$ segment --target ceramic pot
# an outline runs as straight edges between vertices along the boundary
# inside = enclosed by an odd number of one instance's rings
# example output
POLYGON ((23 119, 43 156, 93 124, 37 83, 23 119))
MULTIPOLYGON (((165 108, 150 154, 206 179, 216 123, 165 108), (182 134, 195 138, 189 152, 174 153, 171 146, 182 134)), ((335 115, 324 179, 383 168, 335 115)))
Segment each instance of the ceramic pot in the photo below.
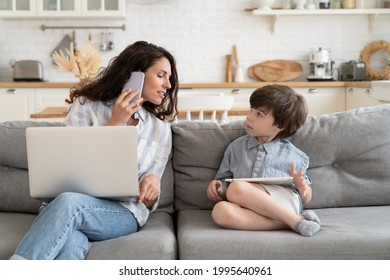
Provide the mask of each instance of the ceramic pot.
POLYGON ((305 9, 306 0, 293 0, 293 1, 296 5, 295 9, 300 10, 305 9))
POLYGON ((276 0, 253 0, 254 4, 259 8, 257 9, 264 10, 269 10, 273 7, 272 6, 275 1, 276 0))

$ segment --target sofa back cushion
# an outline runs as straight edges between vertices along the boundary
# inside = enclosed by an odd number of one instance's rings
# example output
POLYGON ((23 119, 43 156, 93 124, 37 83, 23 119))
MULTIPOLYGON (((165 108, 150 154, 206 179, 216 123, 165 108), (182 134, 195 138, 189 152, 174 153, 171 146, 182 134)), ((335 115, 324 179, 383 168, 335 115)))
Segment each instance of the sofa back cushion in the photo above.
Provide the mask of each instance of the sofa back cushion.
MULTIPOLYGON (((10 122, 0 122, 0 211, 10 212, 37 213, 42 202, 30 197, 28 175, 27 155, 26 146, 25 131, 27 127, 36 126, 62 126, 62 122, 44 122, 22 121, 14 121, 10 122)), ((161 188, 161 195, 158 210, 173 213, 173 201, 174 197, 173 184, 173 171, 171 161, 169 161, 167 165, 162 179, 161 188)))
MULTIPOLYGON (((313 199, 307 207, 314 208, 352 206, 377 205, 390 205, 390 104, 368 108, 362 108, 354 110, 315 117, 310 115, 307 119, 306 124, 290 140, 310 157, 310 165, 307 173, 313 182, 313 199)), ((175 174, 175 206, 177 210, 188 209, 212 209, 214 203, 207 198, 206 191, 208 183, 213 179, 218 169, 227 145, 235 139, 245 134, 244 121, 236 121, 228 124, 221 125, 214 123, 190 122, 183 122, 173 125, 173 156, 172 161, 175 174)))
POLYGON ((310 159, 308 174, 313 182, 313 198, 308 207, 314 208, 380 205, 390 205, 390 105, 382 105, 377 107, 361 108, 345 112, 308 118, 305 125, 291 140, 296 146, 307 153, 310 159))
POLYGON ((225 149, 233 140, 245 134, 245 129, 242 121, 238 121, 222 125, 212 122, 197 122, 185 121, 172 125, 173 135, 173 156, 172 161, 174 170, 175 186, 175 210, 190 209, 212 209, 214 203, 207 198, 206 193, 207 185, 214 177, 222 160, 225 149))
POLYGON ((41 204, 39 200, 30 197, 27 164, 27 155, 26 148, 25 129, 30 126, 59 126, 62 124, 58 122, 44 122, 22 121, 0 122, 0 211, 11 212, 37 213, 41 204))

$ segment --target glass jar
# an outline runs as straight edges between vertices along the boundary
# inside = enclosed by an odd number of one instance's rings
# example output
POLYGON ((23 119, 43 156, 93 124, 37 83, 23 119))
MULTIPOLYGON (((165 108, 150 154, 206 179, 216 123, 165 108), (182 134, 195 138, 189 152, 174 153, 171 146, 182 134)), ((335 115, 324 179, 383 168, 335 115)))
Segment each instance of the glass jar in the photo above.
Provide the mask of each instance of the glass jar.
POLYGON ((322 9, 329 9, 330 7, 330 0, 320 0, 319 3, 319 8, 322 9))
POLYGON ((355 0, 343 0, 342 6, 343 4, 343 9, 355 9, 355 4, 356 6, 355 0))
POLYGON ((340 9, 342 5, 341 4, 342 0, 332 0, 331 7, 333 9, 340 9))
POLYGON ((390 8, 390 1, 389 0, 385 0, 383 6, 385 8, 390 8))

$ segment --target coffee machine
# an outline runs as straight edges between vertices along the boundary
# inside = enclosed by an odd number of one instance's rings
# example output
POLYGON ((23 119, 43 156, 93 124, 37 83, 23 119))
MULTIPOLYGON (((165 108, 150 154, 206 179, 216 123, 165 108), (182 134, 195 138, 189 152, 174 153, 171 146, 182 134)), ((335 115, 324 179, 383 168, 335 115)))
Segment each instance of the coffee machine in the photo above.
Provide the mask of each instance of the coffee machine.
POLYGON ((307 75, 307 80, 312 81, 319 81, 334 80, 333 71, 333 66, 334 62, 331 59, 330 51, 325 49, 322 49, 321 46, 318 50, 314 51, 312 51, 309 55, 310 69, 310 73, 308 77, 307 75))

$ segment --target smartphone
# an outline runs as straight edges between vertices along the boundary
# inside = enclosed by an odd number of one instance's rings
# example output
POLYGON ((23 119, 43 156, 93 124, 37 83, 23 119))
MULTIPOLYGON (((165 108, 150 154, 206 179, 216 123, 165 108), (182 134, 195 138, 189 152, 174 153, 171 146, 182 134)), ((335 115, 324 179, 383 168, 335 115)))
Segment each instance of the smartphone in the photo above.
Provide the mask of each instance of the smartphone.
POLYGON ((143 72, 135 71, 131 73, 131 74, 128 81, 127 81, 122 90, 123 93, 126 90, 131 89, 133 93, 134 90, 139 90, 139 92, 130 102, 130 103, 137 99, 141 98, 143 87, 145 74, 143 72))

